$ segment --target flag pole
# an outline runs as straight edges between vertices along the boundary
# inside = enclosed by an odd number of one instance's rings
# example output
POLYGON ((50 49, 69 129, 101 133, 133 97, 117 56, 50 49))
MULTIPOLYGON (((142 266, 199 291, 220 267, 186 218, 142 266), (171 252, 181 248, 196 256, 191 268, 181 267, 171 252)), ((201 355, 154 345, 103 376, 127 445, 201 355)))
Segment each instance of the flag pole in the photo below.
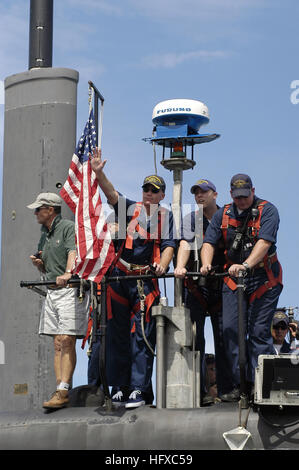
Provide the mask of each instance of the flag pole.
POLYGON ((102 146, 102 140, 103 122, 103 116, 104 100, 103 101, 101 100, 100 117, 99 127, 98 140, 98 146, 101 150, 102 146))
POLYGON ((102 146, 102 141, 103 119, 104 98, 92 81, 88 81, 89 87, 93 90, 94 104, 94 111, 96 127, 97 131, 97 147, 101 148, 102 146), (100 117, 100 123, 98 120, 98 100, 102 101, 101 102, 100 117))
POLYGON ((89 89, 88 93, 89 97, 88 96, 89 110, 89 115, 91 111, 92 109, 92 105, 93 107, 92 103, 94 95, 94 90, 90 85, 89 83, 89 89))

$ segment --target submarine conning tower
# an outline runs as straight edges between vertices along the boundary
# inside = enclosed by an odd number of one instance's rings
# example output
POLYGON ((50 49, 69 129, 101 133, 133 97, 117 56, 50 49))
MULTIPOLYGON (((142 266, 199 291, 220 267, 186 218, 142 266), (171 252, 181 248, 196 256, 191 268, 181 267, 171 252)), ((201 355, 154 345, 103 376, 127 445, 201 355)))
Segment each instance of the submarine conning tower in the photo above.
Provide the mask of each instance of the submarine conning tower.
MULTIPOLYGON (((53 349, 52 338, 41 337, 37 334, 42 301, 40 297, 19 287, 20 279, 39 279, 39 274, 30 261, 29 256, 37 251, 40 229, 35 220, 33 212, 26 207, 39 193, 48 191, 58 193, 65 180, 76 142, 76 120, 78 71, 66 68, 52 68, 52 46, 53 0, 30 0, 29 69, 24 72, 9 76, 5 80, 4 151, 3 179, 2 238, 1 281, 0 288, 0 343, 1 347, 0 368, 0 411, 26 410, 38 407, 52 393, 55 380, 53 369, 53 349)), ((63 215, 70 218, 71 214, 68 208, 63 206, 63 215)))

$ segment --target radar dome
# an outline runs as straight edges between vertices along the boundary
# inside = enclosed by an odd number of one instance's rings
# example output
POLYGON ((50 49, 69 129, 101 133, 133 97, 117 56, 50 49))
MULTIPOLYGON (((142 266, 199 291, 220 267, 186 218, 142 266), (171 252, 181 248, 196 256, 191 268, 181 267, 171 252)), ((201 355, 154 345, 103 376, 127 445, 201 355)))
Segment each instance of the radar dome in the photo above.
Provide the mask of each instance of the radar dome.
POLYGON ((197 132, 202 125, 208 124, 209 120, 209 112, 207 107, 202 101, 187 99, 173 99, 160 102, 153 108, 152 121, 156 126, 170 126, 187 124, 189 128, 193 129, 197 132))

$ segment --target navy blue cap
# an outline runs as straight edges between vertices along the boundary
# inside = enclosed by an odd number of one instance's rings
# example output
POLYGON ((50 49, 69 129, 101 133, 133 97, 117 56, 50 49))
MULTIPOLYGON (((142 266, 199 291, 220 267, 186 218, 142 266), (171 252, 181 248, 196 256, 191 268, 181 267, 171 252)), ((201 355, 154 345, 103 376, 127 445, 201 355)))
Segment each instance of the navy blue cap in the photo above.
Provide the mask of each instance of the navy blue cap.
POLYGON ((251 190, 253 186, 251 178, 248 175, 244 174, 237 174, 232 177, 230 184, 232 193, 232 197, 247 197, 251 194, 251 190))
POLYGON ((142 189, 145 185, 150 184, 156 188, 156 189, 160 189, 164 192, 165 192, 166 186, 164 179, 160 176, 156 175, 152 175, 145 177, 142 187, 142 189))
POLYGON ((277 310, 274 315, 272 323, 273 325, 274 326, 281 322, 286 323, 284 324, 289 325, 289 318, 287 314, 283 311, 281 310, 277 310))
POLYGON ((197 188, 199 188, 204 191, 212 190, 212 191, 216 192, 216 188, 214 184, 210 181, 206 179, 200 179, 192 186, 190 190, 192 194, 195 194, 197 188))

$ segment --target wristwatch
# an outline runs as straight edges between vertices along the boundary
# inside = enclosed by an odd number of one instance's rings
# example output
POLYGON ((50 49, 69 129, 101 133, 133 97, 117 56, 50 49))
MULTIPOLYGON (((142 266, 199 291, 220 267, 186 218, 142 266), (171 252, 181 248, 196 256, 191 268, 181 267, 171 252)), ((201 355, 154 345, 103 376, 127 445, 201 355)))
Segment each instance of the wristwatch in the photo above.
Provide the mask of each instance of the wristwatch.
POLYGON ((249 265, 246 261, 241 264, 245 267, 247 273, 248 272, 249 272, 251 268, 250 267, 249 265))
POLYGON ((68 269, 69 270, 65 270, 65 273, 72 273, 72 270, 68 269))

